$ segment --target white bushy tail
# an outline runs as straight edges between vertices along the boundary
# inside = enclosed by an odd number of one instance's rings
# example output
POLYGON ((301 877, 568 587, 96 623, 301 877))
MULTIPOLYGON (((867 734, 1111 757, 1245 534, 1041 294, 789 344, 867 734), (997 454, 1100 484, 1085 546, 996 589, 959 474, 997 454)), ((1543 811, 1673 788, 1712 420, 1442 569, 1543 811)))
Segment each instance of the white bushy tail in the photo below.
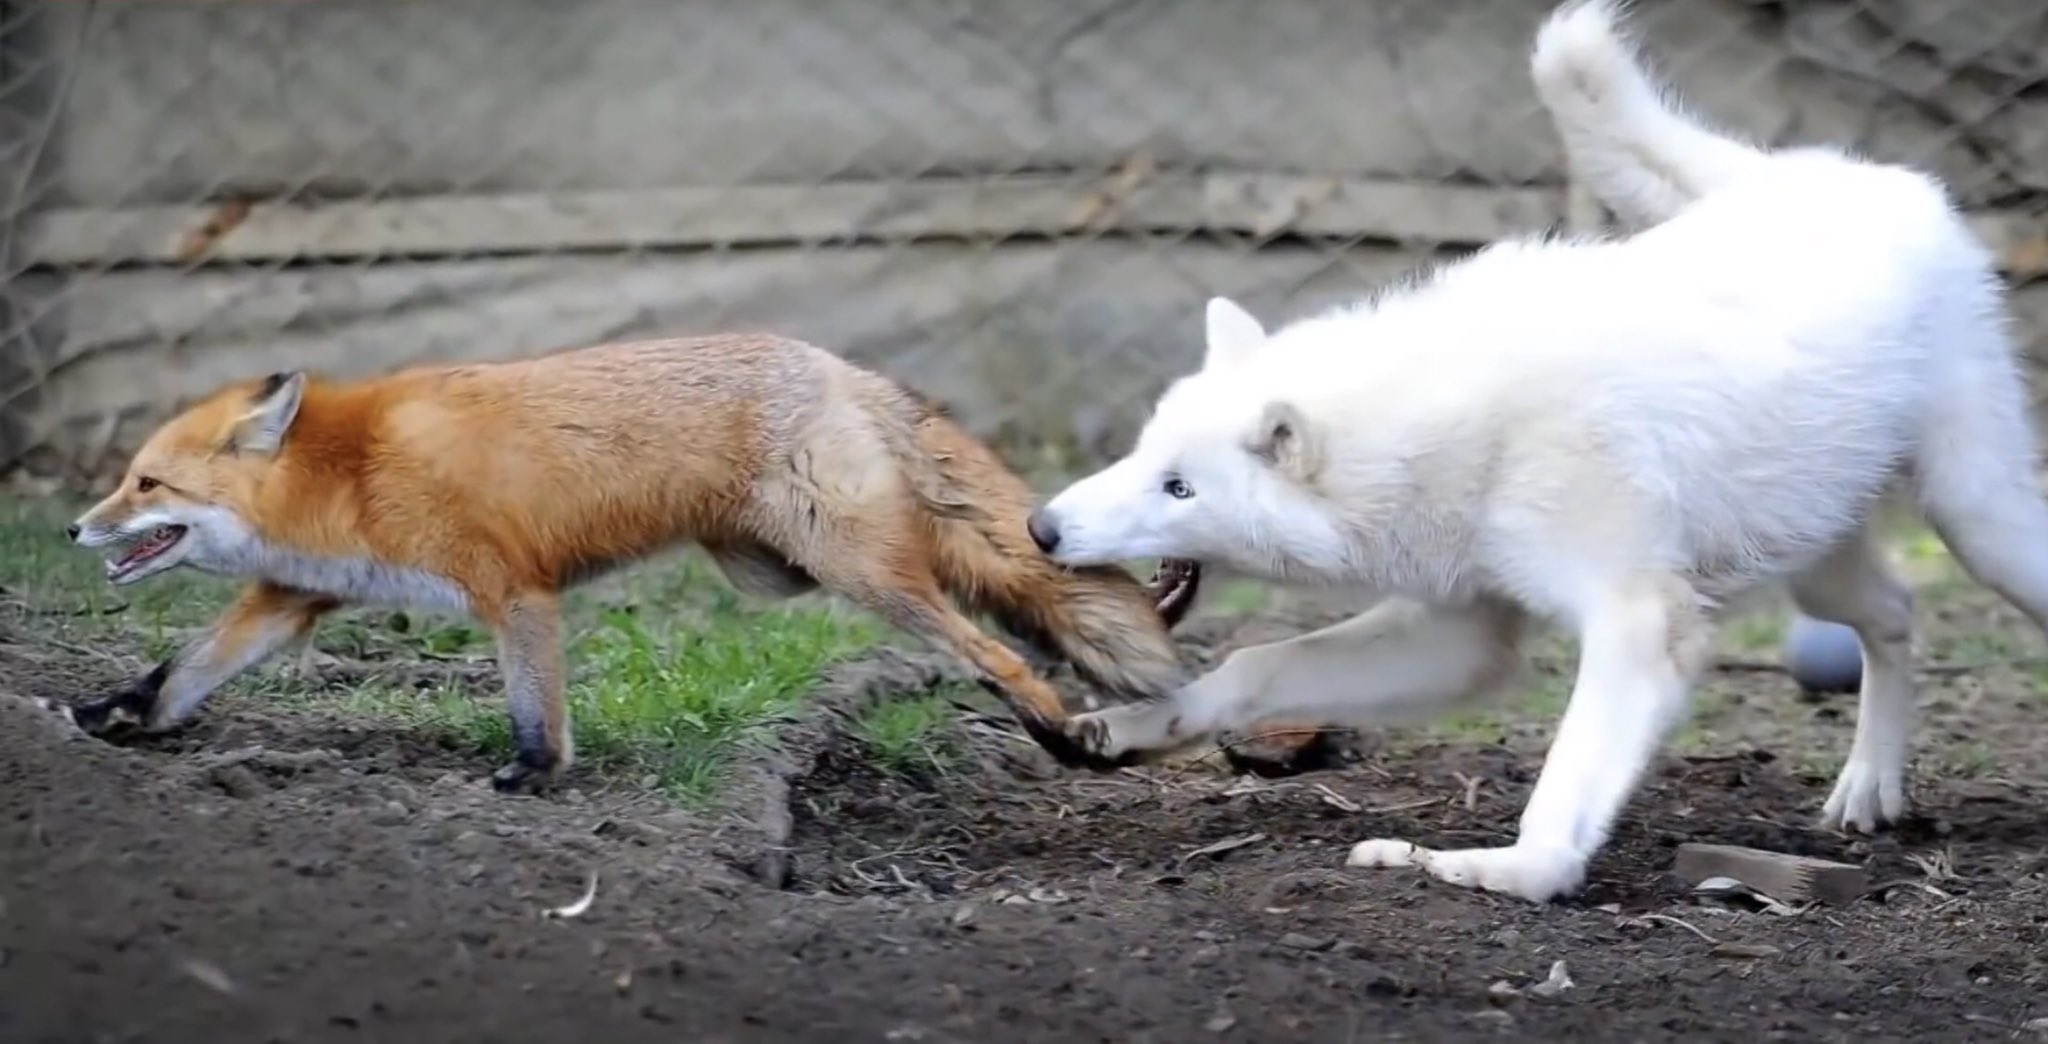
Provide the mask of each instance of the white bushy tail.
POLYGON ((1715 131, 1686 115, 1640 65, 1619 28, 1621 5, 1613 0, 1570 0, 1552 13, 1536 35, 1530 62, 1536 92, 1557 126, 1576 177, 1623 222, 1642 227, 1662 222, 1681 208, 1763 160, 1762 150, 1715 131))

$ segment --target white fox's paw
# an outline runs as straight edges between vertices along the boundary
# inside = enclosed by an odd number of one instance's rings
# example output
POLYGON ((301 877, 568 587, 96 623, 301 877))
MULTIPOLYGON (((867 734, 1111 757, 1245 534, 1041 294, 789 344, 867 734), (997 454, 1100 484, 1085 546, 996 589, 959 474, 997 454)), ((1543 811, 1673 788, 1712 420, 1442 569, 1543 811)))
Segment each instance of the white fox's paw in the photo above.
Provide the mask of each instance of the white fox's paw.
POLYGON ((1835 786, 1822 811, 1820 822, 1824 828, 1872 833, 1903 818, 1908 808, 1904 779, 1904 765, 1896 761, 1881 763, 1872 758, 1859 759, 1852 754, 1837 779, 1835 786))
POLYGON ((1583 885, 1587 860, 1576 853, 1564 849, 1527 845, 1482 849, 1434 850, 1396 839, 1376 839, 1359 842, 1351 850, 1346 864, 1357 867, 1388 868, 1417 867, 1446 883, 1509 895, 1540 903, 1573 894, 1583 885))
POLYGON ((1129 703, 1075 716, 1068 721, 1065 730, 1086 757, 1104 762, 1132 764, 1183 744, 1186 740, 1178 735, 1183 718, 1170 699, 1129 703))

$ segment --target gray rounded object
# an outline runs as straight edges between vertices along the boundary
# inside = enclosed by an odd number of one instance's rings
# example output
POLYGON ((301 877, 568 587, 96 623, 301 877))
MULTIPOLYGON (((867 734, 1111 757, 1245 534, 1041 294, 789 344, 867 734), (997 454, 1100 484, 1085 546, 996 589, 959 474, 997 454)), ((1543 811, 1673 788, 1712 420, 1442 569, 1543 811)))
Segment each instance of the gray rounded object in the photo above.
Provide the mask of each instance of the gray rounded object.
POLYGON ((1787 631, 1783 654, 1788 673, 1801 688, 1811 693, 1845 693, 1857 691, 1861 681, 1862 655, 1860 643, 1853 629, 1841 624, 1820 620, 1801 614, 1795 614, 1787 631))

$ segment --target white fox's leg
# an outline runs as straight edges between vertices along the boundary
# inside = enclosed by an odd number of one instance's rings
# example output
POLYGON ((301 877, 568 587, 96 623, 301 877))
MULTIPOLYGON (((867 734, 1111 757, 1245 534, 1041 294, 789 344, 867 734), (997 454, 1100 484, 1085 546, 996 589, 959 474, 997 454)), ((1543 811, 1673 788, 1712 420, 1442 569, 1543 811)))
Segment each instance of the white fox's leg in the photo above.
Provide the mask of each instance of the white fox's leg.
POLYGON ((1855 734, 1850 753, 1822 813, 1822 824, 1868 831, 1902 816, 1907 806, 1905 776, 1915 718, 1915 682, 1912 671, 1913 601, 1910 589, 1891 573, 1867 532, 1861 532, 1791 582, 1791 591, 1799 607, 1811 616, 1853 627, 1862 648, 1864 661, 1855 734))
POLYGON ((73 719, 88 732, 98 733, 123 724, 140 724, 150 731, 168 730, 184 722, 226 681, 261 662, 309 631, 321 616, 337 606, 331 599, 268 583, 257 583, 249 587, 207 632, 143 675, 110 695, 72 707, 73 719))
POLYGON ((2026 384, 2012 361, 2015 350, 2003 323, 1988 320, 2008 313, 1996 290, 1986 288, 1979 301, 1956 305, 1939 330, 1940 350, 1949 362, 1940 385, 1929 393, 1933 405, 1921 433, 1914 478, 1922 508, 1946 546, 1971 576, 1998 593, 2048 630, 2048 505, 2039 482, 2035 427, 2031 422, 2026 384))
POLYGON ((1089 752, 1111 760, 1172 750, 1220 731, 1291 719, 1338 726, 1379 724, 1443 710, 1446 706, 1493 689, 1513 671, 1524 619, 1523 611, 1497 601, 1447 608, 1394 597, 1353 618, 1308 634, 1231 653, 1218 667, 1165 700, 1131 703, 1075 717, 1069 729, 1089 752))
POLYGON ((1604 844, 1613 823, 1684 707, 1689 686, 1706 657, 1709 631, 1691 587, 1676 578, 1652 578, 1626 584, 1586 609, 1583 618, 1581 663, 1569 704, 1520 823, 1519 835, 1514 845, 1491 849, 1429 850, 1404 840, 1378 839, 1357 843, 1348 859, 1352 865, 1378 867, 1417 866, 1450 883, 1504 893, 1540 902, 1578 891, 1592 855, 1604 844))
POLYGON ((1944 434, 1945 445, 1922 461, 1921 498, 1930 523, 1958 562, 1971 576, 2026 613, 2036 625, 2048 630, 2048 505, 2034 476, 2031 458, 2024 452, 2025 429, 2017 419, 2003 428, 1982 417, 1977 424, 1944 434))

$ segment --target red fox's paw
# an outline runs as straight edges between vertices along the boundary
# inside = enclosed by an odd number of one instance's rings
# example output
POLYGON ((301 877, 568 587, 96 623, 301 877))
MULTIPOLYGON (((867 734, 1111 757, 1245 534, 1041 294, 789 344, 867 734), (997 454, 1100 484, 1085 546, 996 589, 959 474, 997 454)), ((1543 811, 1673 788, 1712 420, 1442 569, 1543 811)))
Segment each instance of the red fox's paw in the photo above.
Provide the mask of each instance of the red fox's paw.
POLYGON ((1248 736, 1225 735, 1221 749, 1225 760, 1234 773, 1272 779, 1283 778, 1336 768, 1348 761, 1350 749, 1339 730, 1292 724, 1265 728, 1255 727, 1248 736))
POLYGON ((127 683, 106 696, 70 705, 69 714, 76 725, 87 734, 105 737, 130 729, 140 729, 146 725, 170 670, 170 661, 166 660, 146 674, 127 683))
POLYGON ((558 780, 560 773, 558 760, 536 752, 522 751, 514 760, 496 770, 491 777, 492 788, 502 794, 536 796, 545 792, 558 780))

